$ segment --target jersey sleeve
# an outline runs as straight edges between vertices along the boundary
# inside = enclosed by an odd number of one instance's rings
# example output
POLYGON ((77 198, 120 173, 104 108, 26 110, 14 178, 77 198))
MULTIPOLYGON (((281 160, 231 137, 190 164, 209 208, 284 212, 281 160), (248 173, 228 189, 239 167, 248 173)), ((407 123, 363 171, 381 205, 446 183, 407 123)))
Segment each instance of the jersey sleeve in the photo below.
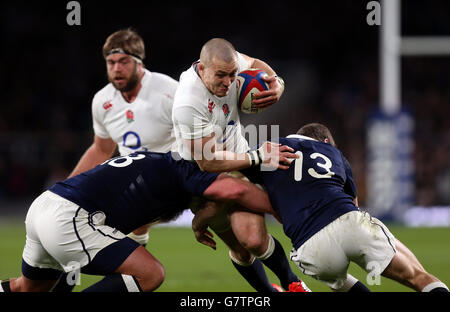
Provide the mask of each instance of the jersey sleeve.
POLYGON ((159 92, 162 92, 163 102, 162 108, 163 112, 161 117, 164 118, 164 121, 172 125, 172 113, 175 94, 178 86, 178 81, 166 75, 160 74, 162 76, 159 88, 159 92))
POLYGON ((174 99, 176 88, 174 89, 168 89, 167 92, 164 92, 163 97, 161 115, 160 117, 163 122, 167 125, 167 127, 171 129, 172 136, 174 135, 173 132, 173 109, 174 99))
POLYGON ((342 155, 342 157, 344 164, 346 176, 346 180, 344 186, 344 192, 349 195, 356 199, 357 195, 357 191, 352 172, 350 164, 348 160, 342 155))
POLYGON ((238 61, 239 72, 243 71, 249 68, 249 66, 245 58, 238 52, 237 51, 238 61))
POLYGON ((173 122, 180 134, 183 139, 191 139, 189 140, 197 139, 208 136, 212 133, 214 129, 208 118, 197 109, 193 106, 182 106, 174 108, 172 114, 173 122))
POLYGON ((202 196, 204 192, 216 179, 219 173, 210 173, 201 171, 196 163, 188 161, 183 159, 179 161, 178 169, 182 180, 182 184, 185 190, 189 193, 195 196, 202 196))
POLYGON ((100 110, 102 109, 102 105, 101 100, 97 94, 94 98, 92 102, 92 109, 93 127, 95 135, 96 135, 101 138, 105 139, 110 138, 110 136, 107 130, 104 126, 103 119, 104 113, 100 110))

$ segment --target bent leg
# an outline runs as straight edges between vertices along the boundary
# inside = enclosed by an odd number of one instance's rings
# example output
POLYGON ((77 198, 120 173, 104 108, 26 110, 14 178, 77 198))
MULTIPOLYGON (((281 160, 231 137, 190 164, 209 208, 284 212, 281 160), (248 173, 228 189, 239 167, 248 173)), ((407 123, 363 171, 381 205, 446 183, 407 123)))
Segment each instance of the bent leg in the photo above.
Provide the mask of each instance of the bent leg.
POLYGON ((259 292, 271 292, 275 291, 267 277, 261 262, 252 255, 238 241, 231 228, 223 232, 216 233, 229 248, 230 252, 230 257, 235 268, 254 289, 259 292))
POLYGON ((370 292, 370 290, 362 283, 350 274, 347 273, 347 277, 343 284, 340 288, 336 289, 331 288, 332 291, 339 292, 370 292))
POLYGON ((232 256, 240 262, 249 264, 253 261, 253 257, 249 251, 243 247, 237 239, 232 229, 230 228, 224 232, 220 232, 214 231, 228 247, 232 256))
POLYGON ((152 291, 156 289, 161 285, 164 280, 165 276, 165 272, 164 268, 160 262, 149 252, 144 248, 144 247, 139 246, 125 261, 116 271, 116 272, 121 274, 130 275, 136 278, 138 282, 143 291, 152 291))
POLYGON ((59 278, 62 274, 62 272, 54 269, 46 268, 40 268, 31 266, 22 259, 22 275, 18 278, 14 278, 2 283, 6 283, 3 288, 3 291, 20 292, 47 292, 51 290, 57 282, 59 278))
POLYGON ((264 215, 252 213, 244 211, 235 211, 230 214, 230 221, 233 232, 242 246, 256 256, 262 256, 268 250, 270 239, 265 224, 264 215))
POLYGON ((406 246, 396 239, 395 244, 397 251, 394 257, 386 269, 382 272, 382 276, 398 281, 400 283, 417 291, 422 291, 428 284, 440 282, 438 278, 428 273, 423 267, 415 256, 406 246))
POLYGON ((246 249, 242 245, 236 237, 231 227, 229 213, 228 215, 227 204, 224 204, 208 201, 203 203, 190 206, 195 216, 193 220, 193 229, 205 228, 209 226, 221 239, 228 247, 230 251, 230 256, 233 265, 237 270, 255 290, 262 292, 270 292, 275 291, 268 279, 262 266, 261 262, 257 259, 246 249))
POLYGON ((230 217, 232 227, 236 236, 242 245, 266 265, 271 270, 272 270, 279 279, 282 287, 287 290, 291 283, 301 282, 291 268, 285 252, 281 244, 272 236, 268 234, 263 214, 257 214, 244 211, 234 211, 230 217))
POLYGON ((234 267, 255 290, 259 292, 271 292, 275 291, 267 277, 261 262, 252 255, 250 251, 245 248, 237 238, 230 224, 230 217, 226 211, 221 211, 216 217, 212 219, 210 226, 214 231, 228 247, 230 252, 229 251, 230 258, 234 267))
POLYGON ((73 285, 71 285, 67 283, 68 273, 63 273, 63 274, 55 286, 52 290, 52 292, 63 292, 61 293, 68 292, 72 292, 75 286, 75 284, 73 285))
POLYGON ((161 263, 141 245, 135 249, 115 271, 114 274, 107 274, 104 279, 84 290, 84 292, 138 292, 142 291, 146 292, 153 291, 161 285, 165 277, 165 272, 161 263))
POLYGON ((191 209, 195 216, 193 220, 193 224, 200 220, 200 224, 210 227, 216 234, 227 246, 230 250, 233 257, 240 262, 251 263, 253 257, 252 256, 249 251, 244 248, 236 237, 231 227, 230 221, 230 217, 227 211, 227 204, 218 203, 210 201, 198 203, 191 209))
POLYGON ((20 278, 10 279, 9 284, 10 282, 10 288, 11 292, 49 292, 54 286, 59 279, 53 280, 32 280, 22 275, 20 278))

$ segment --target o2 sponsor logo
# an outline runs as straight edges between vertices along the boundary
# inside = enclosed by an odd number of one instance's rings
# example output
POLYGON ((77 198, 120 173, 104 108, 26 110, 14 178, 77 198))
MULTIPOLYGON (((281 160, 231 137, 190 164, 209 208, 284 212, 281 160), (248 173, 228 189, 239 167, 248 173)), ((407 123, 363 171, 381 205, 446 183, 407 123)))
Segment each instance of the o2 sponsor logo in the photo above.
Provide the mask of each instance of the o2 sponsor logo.
POLYGON ((140 137, 136 132, 130 131, 128 132, 126 132, 123 137, 123 141, 122 146, 129 148, 136 151, 138 150, 143 151, 147 151, 149 150, 145 147, 142 147, 141 145, 141 141, 140 137))

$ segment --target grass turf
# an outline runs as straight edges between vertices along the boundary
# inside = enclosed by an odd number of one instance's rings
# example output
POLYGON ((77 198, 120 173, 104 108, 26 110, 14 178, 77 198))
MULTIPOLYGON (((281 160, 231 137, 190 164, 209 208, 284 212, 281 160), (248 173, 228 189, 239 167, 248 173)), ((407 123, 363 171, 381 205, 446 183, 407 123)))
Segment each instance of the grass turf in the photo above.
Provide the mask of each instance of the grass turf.
MULTIPOLYGON (((190 228, 170 227, 153 227, 150 232, 150 241, 146 248, 164 265, 166 271, 166 279, 157 291, 162 292, 248 292, 254 291, 237 272, 231 264, 226 247, 219 239, 216 251, 196 242, 190 228)), ((401 241, 412 250, 427 271, 436 276, 446 284, 450 286, 450 271, 447 267, 450 263, 450 250, 448 243, 450 236, 450 228, 408 228, 400 226, 388 226, 393 234, 401 241)), ((19 276, 21 269, 21 256, 25 240, 25 228, 22 220, 6 219, 0 221, 0 279, 19 276)), ((368 285, 373 292, 396 292, 411 291, 410 289, 395 282, 382 277, 379 285, 368 285)), ((283 245, 287 254, 291 248, 289 239, 283 235, 281 225, 274 223, 268 223, 268 229, 283 245)), ((313 291, 329 291, 328 287, 303 274, 291 263, 293 269, 307 284, 313 291)), ((75 291, 79 291, 98 281, 101 277, 81 274, 81 285, 75 287, 75 291)), ((367 273, 352 263, 349 269, 350 273, 367 285, 367 273)), ((267 269, 267 274, 272 282, 278 283, 277 278, 267 269)))

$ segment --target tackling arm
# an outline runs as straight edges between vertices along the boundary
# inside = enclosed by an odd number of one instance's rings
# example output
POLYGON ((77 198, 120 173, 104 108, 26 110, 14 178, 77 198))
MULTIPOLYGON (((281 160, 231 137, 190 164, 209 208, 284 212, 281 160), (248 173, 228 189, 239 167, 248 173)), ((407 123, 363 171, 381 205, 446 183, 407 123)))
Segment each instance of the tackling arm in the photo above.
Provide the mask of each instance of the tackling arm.
POLYGON ((234 203, 239 205, 239 209, 243 209, 258 213, 272 213, 279 221, 280 219, 274 210, 273 210, 268 197, 266 193, 251 183, 240 179, 234 178, 226 174, 220 174, 214 182, 204 191, 203 196, 215 202, 207 202, 205 206, 197 211, 192 221, 192 228, 197 241, 210 247, 216 250, 216 243, 213 238, 213 234, 208 229, 209 221, 224 209, 236 209, 234 205, 229 205, 229 203, 234 203))
POLYGON ((205 191, 203 195, 207 198, 214 201, 227 202, 233 202, 252 212, 263 213, 276 214, 272 207, 267 193, 257 187, 253 183, 240 179, 234 178, 226 174, 220 174, 214 183, 211 184, 205 191))
POLYGON ((280 144, 270 142, 266 142, 256 151, 238 154, 230 151, 216 150, 214 135, 192 140, 184 140, 185 146, 190 150, 193 157, 202 171, 213 172, 228 172, 248 168, 254 165, 264 164, 269 167, 283 169, 288 169, 292 158, 298 158, 298 155, 292 153, 293 149, 286 145, 281 146, 280 144))
POLYGON ((116 148, 116 144, 111 138, 105 139, 99 137, 95 134, 93 144, 87 149, 72 172, 70 173, 69 178, 91 169, 97 165, 102 163, 110 158, 113 154, 116 148))
POLYGON ((209 221, 224 209, 232 209, 247 210, 254 213, 269 213, 274 215, 281 224, 281 218, 273 209, 267 194, 252 183, 241 179, 231 177, 227 174, 222 174, 217 177, 216 181, 209 186, 202 195, 216 203, 214 204, 208 203, 201 209, 197 211, 192 221, 192 228, 196 238, 199 242, 208 246, 214 249, 216 248, 216 244, 213 238, 213 234, 208 230, 209 221), (228 205, 233 202, 235 205, 228 205))

